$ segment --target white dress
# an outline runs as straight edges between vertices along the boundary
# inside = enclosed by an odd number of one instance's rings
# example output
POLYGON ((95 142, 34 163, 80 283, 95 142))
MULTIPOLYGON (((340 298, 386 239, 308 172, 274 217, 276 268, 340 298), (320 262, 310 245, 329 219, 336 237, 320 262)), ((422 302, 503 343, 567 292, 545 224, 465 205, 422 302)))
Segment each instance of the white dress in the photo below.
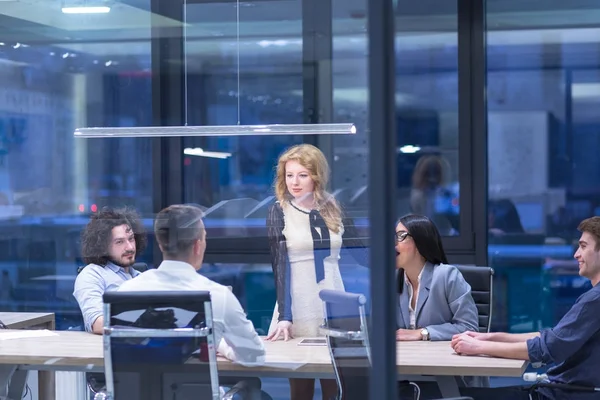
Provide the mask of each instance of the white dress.
MULTIPOLYGON (((345 291, 339 267, 340 251, 342 244, 343 227, 336 233, 330 230, 331 254, 324 259, 324 266, 325 278, 317 284, 316 277, 313 244, 309 216, 310 210, 295 205, 287 204, 283 207, 284 223, 283 235, 285 236, 290 267, 290 275, 291 303, 293 322, 291 333, 295 337, 310 337, 321 336, 318 328, 323 322, 323 306, 319 294, 319 290, 326 289, 345 291)), ((270 325, 269 334, 273 332, 276 328, 279 316, 278 307, 276 302, 272 320, 270 325)))

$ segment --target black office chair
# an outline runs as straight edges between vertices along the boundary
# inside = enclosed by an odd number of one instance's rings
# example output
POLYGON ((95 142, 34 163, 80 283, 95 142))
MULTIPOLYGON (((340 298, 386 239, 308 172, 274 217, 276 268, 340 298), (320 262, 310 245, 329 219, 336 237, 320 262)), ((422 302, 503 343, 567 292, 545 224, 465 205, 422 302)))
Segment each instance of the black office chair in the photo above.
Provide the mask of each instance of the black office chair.
POLYGON ((243 382, 225 393, 219 386, 212 318, 210 292, 174 292, 123 292, 113 291, 104 294, 104 353, 106 389, 96 394, 94 399, 160 400, 173 399, 202 399, 221 400, 230 399, 238 393, 243 399, 255 395, 256 388, 260 394, 260 388, 250 387, 243 382))
POLYGON ((457 267, 467 282, 471 287, 471 292, 477 307, 479 316, 479 331, 483 333, 489 332, 491 327, 493 305, 493 283, 494 271, 492 268, 483 266, 467 266, 461 265, 457 267))
MULTIPOLYGON (((369 398, 369 379, 371 363, 371 358, 367 317, 365 307, 367 301, 365 295, 331 290, 321 290, 319 296, 323 302, 324 312, 324 323, 319 329, 326 337, 338 388, 338 393, 335 400, 361 400, 369 398)), ((414 399, 419 400, 420 392, 418 385, 414 385, 414 399)), ((469 397, 460 397, 446 400, 473 400, 469 397)))
MULTIPOLYGON (((479 332, 484 333, 490 333, 491 325, 493 310, 493 286, 494 272, 493 268, 485 266, 475 266, 459 265, 457 267, 467 282, 471 287, 471 292, 478 311, 479 324, 479 332)), ((474 380, 469 384, 485 387, 490 387, 489 377, 469 378, 474 380)))

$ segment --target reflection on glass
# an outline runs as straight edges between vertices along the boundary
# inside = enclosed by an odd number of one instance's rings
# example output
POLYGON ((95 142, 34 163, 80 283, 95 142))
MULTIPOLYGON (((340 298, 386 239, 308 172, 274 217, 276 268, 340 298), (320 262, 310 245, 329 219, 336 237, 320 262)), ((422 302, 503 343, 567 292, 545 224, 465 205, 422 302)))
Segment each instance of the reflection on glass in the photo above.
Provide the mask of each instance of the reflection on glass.
POLYGON ((589 282, 578 275, 578 266, 573 257, 575 243, 580 238, 576 228, 581 220, 599 214, 600 197, 598 168, 600 163, 597 153, 600 143, 598 109, 600 76, 599 25, 596 21, 590 22, 588 16, 600 11, 599 4, 582 1, 552 5, 529 1, 508 4, 487 1, 487 48, 488 156, 489 263, 495 270, 496 293, 494 329, 516 332, 527 332, 554 326, 581 293, 589 288, 589 282), (509 28, 518 24, 520 29, 509 28))
POLYGON ((457 194, 453 193, 448 187, 446 182, 447 178, 450 174, 450 166, 447 160, 440 155, 430 155, 422 155, 417 162, 412 177, 412 185, 410 195, 410 205, 412 213, 428 216, 436 224, 442 235, 451 235, 457 233, 450 222, 453 218, 456 224, 458 222, 455 217, 459 214, 459 208, 455 197, 457 194))
MULTIPOLYGON (((0 10, 0 17, 12 20, 19 29, 7 28, 0 45, 0 226, 3 233, 0 242, 0 268, 3 272, 0 311, 18 311, 55 312, 57 329, 81 326, 81 314, 72 294, 77 267, 81 266, 79 235, 91 215, 105 206, 132 206, 145 215, 152 212, 151 147, 147 139, 116 139, 108 141, 75 141, 72 133, 77 126, 131 126, 151 124, 150 12, 121 4, 112 9, 108 19, 100 15, 63 14, 60 1, 36 3, 34 11, 28 2, 4 2, 0 10)), ((158 17, 157 23, 164 23, 166 18, 158 17)), ((144 253, 141 260, 149 261, 144 253)))
MULTIPOLYGON (((456 2, 436 2, 436 10, 413 2, 399 1, 397 6, 396 39, 397 74, 396 79, 396 117, 398 149, 397 165, 398 175, 397 217, 409 213, 423 213, 434 220, 443 235, 456 235, 460 233, 459 214, 458 85, 458 58, 457 9, 456 2), (424 168, 418 168, 419 159, 440 159, 438 167, 428 162, 424 168)), ((333 68, 334 72, 333 115, 335 122, 352 121, 357 125, 358 135, 350 138, 333 138, 335 157, 333 185, 346 200, 352 211, 366 218, 368 187, 366 183, 368 159, 365 149, 368 140, 367 135, 361 135, 367 124, 368 95, 367 68, 367 36, 360 24, 353 25, 340 23, 334 25, 333 68)), ((347 1, 333 1, 334 12, 342 13, 347 7, 347 1)), ((358 19, 366 24, 366 19, 358 19)))
MULTIPOLYGON (((262 132, 240 137, 187 137, 182 140, 186 149, 200 148, 205 152, 232 154, 225 158, 198 157, 187 153, 183 158, 184 180, 184 200, 206 208, 207 227, 210 238, 222 235, 241 237, 261 235, 266 241, 265 218, 272 199, 273 168, 280 153, 291 144, 300 143, 309 129, 319 129, 319 125, 304 125, 302 115, 302 10, 300 1, 272 1, 268 2, 243 2, 238 11, 236 2, 186 4, 187 32, 186 48, 188 97, 187 116, 189 125, 223 127, 240 124, 250 126, 280 124, 297 126, 296 135, 286 136, 262 132), (215 226, 227 225, 222 229, 214 230, 215 226)), ((344 126, 347 133, 351 124, 349 120, 344 126)))

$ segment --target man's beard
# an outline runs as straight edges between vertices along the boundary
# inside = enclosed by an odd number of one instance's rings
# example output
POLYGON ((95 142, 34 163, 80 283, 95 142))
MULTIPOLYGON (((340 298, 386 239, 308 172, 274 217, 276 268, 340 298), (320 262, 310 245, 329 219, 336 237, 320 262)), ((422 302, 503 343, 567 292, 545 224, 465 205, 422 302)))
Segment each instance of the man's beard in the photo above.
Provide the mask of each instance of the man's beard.
POLYGON ((132 266, 135 262, 135 253, 133 253, 133 257, 131 262, 124 263, 109 256, 108 258, 110 262, 122 268, 127 268, 132 266))

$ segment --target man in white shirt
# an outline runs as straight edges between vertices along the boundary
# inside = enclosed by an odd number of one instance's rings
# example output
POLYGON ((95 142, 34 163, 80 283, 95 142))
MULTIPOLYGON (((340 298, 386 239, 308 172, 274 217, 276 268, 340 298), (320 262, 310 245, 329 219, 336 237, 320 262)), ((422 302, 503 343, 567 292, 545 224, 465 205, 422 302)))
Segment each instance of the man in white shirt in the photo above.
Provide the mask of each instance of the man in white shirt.
POLYGON ((149 270, 138 276, 121 284, 118 291, 149 291, 178 290, 211 291, 214 333, 219 353, 231 360, 246 366, 255 366, 264 363, 265 349, 262 341, 257 334, 252 323, 248 320, 237 298, 229 289, 197 273, 202 266, 206 243, 206 233, 202 220, 202 212, 199 208, 188 205, 172 205, 161 211, 156 217, 154 224, 155 236, 163 255, 163 261, 157 269, 149 270))

